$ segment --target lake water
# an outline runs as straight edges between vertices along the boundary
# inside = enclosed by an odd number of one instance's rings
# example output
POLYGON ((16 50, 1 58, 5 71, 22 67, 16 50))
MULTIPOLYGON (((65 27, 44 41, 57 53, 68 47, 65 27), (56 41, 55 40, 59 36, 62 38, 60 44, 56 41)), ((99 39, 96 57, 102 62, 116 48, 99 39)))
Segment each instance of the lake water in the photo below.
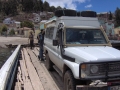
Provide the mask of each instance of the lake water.
POLYGON ((0 69, 2 66, 10 56, 12 53, 14 49, 6 48, 0 48, 0 69))

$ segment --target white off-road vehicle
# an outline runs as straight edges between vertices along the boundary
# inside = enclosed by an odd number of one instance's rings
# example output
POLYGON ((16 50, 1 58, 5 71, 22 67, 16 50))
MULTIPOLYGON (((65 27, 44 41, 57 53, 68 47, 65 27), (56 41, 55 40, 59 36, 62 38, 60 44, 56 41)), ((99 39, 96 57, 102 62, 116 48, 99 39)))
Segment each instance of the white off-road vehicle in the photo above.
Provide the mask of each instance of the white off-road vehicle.
POLYGON ((45 42, 44 49, 46 56, 46 66, 48 70, 52 70, 54 68, 63 78, 64 86, 64 90, 115 90, 120 90, 119 79, 120 81, 120 51, 112 47, 111 43, 108 39, 106 34, 102 27, 100 25, 97 18, 95 17, 90 17, 70 16, 60 16, 62 17, 57 17, 46 22, 45 37, 44 44, 45 42))

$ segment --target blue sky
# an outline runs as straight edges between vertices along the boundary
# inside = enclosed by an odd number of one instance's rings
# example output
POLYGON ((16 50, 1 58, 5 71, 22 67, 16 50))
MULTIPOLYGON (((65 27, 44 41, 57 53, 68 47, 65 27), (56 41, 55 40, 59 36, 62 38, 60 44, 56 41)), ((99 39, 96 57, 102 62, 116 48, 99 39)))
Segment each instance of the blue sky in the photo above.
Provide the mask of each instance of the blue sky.
POLYGON ((77 10, 81 10, 79 11, 84 10, 93 10, 97 12, 110 12, 108 11, 114 12, 118 6, 119 8, 120 6, 120 0, 91 0, 90 2, 80 3, 76 3, 77 7, 77 10), (88 6, 88 7, 87 8, 87 6, 88 6))
MULTIPOLYGON (((120 0, 47 0, 45 1, 49 2, 50 6, 52 6, 52 5, 56 7, 58 6, 65 7, 71 9, 78 10, 76 11, 89 10, 93 10, 99 13, 102 12, 110 12, 108 11, 114 12, 118 6, 120 9, 120 0)), ((44 1, 46 0, 42 0, 44 1)))

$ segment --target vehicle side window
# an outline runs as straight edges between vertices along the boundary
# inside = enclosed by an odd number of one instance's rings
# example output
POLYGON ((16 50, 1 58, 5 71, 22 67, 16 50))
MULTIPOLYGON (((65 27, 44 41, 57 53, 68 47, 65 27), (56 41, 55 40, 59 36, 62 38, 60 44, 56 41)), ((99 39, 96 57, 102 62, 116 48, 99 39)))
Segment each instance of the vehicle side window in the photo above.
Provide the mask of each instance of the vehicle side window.
POLYGON ((53 35, 54 27, 50 27, 49 34, 49 38, 52 39, 53 37, 53 35))
POLYGON ((49 28, 47 28, 46 31, 45 37, 48 38, 49 38, 49 28))
POLYGON ((54 27, 49 27, 51 28, 47 28, 46 31, 45 37, 51 39, 53 38, 53 35, 54 27))
POLYGON ((58 40, 59 36, 58 37, 58 32, 57 30, 56 36, 56 40, 58 40))

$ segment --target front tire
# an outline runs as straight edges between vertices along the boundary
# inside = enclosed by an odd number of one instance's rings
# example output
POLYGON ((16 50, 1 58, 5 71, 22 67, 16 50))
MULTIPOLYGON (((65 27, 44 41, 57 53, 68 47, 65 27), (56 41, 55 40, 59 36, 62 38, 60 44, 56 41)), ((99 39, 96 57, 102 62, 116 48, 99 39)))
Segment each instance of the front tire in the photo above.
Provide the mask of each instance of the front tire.
POLYGON ((45 64, 47 69, 50 71, 54 70, 53 69, 53 64, 49 57, 48 53, 46 53, 46 57, 45 55, 46 59, 45 64))
POLYGON ((65 73, 64 78, 64 90, 76 90, 76 85, 75 80, 71 71, 69 70, 65 73))

